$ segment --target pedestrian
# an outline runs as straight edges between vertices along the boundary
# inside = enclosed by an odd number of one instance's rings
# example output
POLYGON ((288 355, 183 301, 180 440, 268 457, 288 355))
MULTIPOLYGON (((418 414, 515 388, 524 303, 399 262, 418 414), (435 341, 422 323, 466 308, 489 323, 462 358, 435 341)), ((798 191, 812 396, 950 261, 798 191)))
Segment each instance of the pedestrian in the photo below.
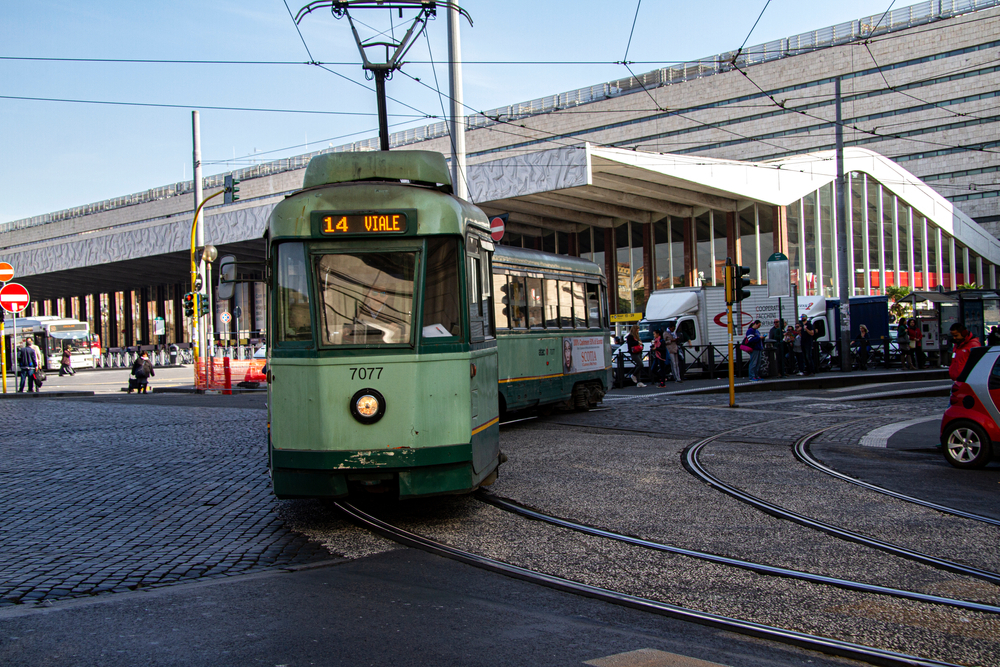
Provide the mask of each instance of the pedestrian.
POLYGON ((795 326, 792 341, 792 352, 795 359, 795 366, 799 369, 797 375, 804 376, 807 370, 805 355, 803 349, 803 339, 802 332, 803 328, 801 322, 795 326))
POLYGON ((956 381, 963 371, 969 356, 971 349, 982 346, 979 339, 969 332, 963 324, 955 323, 950 328, 953 343, 952 358, 949 368, 949 375, 952 380, 956 381))
POLYGON ((868 370, 867 366, 870 352, 870 336, 866 325, 860 323, 859 327, 858 346, 857 345, 859 368, 861 370, 868 370))
POLYGON ((781 377, 785 376, 785 369, 784 358, 785 354, 784 337, 784 325, 783 321, 779 319, 774 319, 772 328, 768 331, 768 341, 772 343, 774 351, 774 358, 777 364, 777 368, 781 377))
MULTIPOLYGON (((136 359, 132 367, 131 373, 136 379, 136 388, 140 394, 148 393, 148 378, 155 375, 154 368, 149 360, 147 351, 142 351, 140 357, 136 359)), ((132 393, 132 384, 131 382, 127 393, 132 393)))
POLYGON ((794 350, 794 345, 796 337, 795 327, 788 325, 783 334, 782 343, 784 354, 784 367, 786 374, 795 374, 797 363, 794 350))
POLYGON ((634 367, 632 376, 631 376, 637 387, 645 387, 645 384, 641 382, 641 377, 643 370, 642 353, 643 355, 643 345, 640 339, 638 324, 633 324, 626 338, 626 345, 632 359, 634 367))
POLYGON ((763 350, 763 340, 759 331, 761 324, 760 320, 755 320, 747 330, 744 342, 751 350, 751 354, 749 366, 749 375, 751 381, 762 381, 759 375, 759 371, 763 350))
POLYGON ((897 335, 896 339, 900 354, 901 370, 916 369, 913 359, 913 350, 911 347, 906 321, 901 321, 897 326, 897 335))
POLYGON ((774 343, 777 344, 782 341, 783 333, 781 322, 779 319, 774 319, 772 328, 769 330, 767 338, 774 343))
POLYGON ((659 329, 653 331, 654 335, 650 350, 651 354, 650 375, 651 379, 661 387, 665 387, 666 369, 666 346, 663 340, 662 333, 659 329))
POLYGON ((671 365, 674 380, 677 384, 683 382, 680 360, 680 340, 678 336, 674 334, 673 325, 668 323, 664 335, 664 342, 670 365, 671 365))
POLYGON ((40 385, 36 378, 35 373, 39 365, 39 357, 31 343, 29 338, 24 338, 22 347, 18 349, 17 358, 20 378, 17 393, 24 393, 26 383, 28 388, 28 393, 38 393, 40 385))
POLYGON ((800 319, 801 328, 800 335, 804 366, 804 374, 809 377, 815 373, 814 344, 816 331, 809 321, 807 315, 802 315, 800 319))
POLYGON ((987 346, 991 346, 1000 344, 1000 327, 996 326, 992 326, 988 334, 987 339, 987 346))
POLYGON ((72 367, 72 362, 70 349, 67 346, 63 351, 61 361, 61 365, 59 373, 60 376, 69 375, 75 375, 75 372, 72 367))
POLYGON ((915 353, 916 368, 921 369, 924 367, 926 359, 922 347, 922 340, 923 336, 920 325, 916 319, 910 318, 907 329, 911 347, 915 353))

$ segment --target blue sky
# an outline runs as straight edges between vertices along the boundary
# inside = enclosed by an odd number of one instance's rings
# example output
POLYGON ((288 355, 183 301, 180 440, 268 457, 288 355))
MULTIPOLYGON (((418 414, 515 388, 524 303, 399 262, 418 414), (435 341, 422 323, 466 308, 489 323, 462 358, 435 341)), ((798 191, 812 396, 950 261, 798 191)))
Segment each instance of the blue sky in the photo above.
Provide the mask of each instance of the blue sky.
MULTIPOLYGON (((378 135, 375 96, 368 87, 347 19, 337 20, 325 9, 303 19, 300 39, 283 0, 177 0, 162 3, 64 0, 9 2, 0 18, 0 57, 261 61, 308 61, 307 44, 313 60, 329 63, 327 71, 311 65, 244 65, 88 63, 0 60, 0 96, 179 105, 175 108, 88 104, 0 98, 0 222, 28 217, 191 179, 191 109, 200 109, 205 176, 308 151, 378 135), (217 110, 212 106, 332 112, 320 114, 217 110)), ((611 64, 500 64, 496 61, 549 61, 614 63, 628 56, 636 73, 739 48, 767 0, 701 2, 561 0, 544 2, 467 0, 461 4, 471 14, 475 26, 462 25, 465 104, 481 111, 629 76, 624 66, 611 64)), ((747 44, 752 45, 885 11, 890 3, 884 0, 771 0, 747 44)), ((443 11, 411 49, 404 72, 434 87, 434 74, 427 60, 446 61, 447 24, 443 11)), ((387 84, 388 95, 428 115, 441 116, 441 101, 434 91, 398 73, 387 84)), ((392 100, 388 107, 393 130, 434 122, 392 100)), ((378 30, 390 29, 390 13, 383 9, 354 11, 355 18, 378 30)), ((447 66, 436 67, 441 90, 447 93, 447 66)), ((293 14, 306 0, 287 0, 293 14)), ((397 37, 405 30, 392 14, 397 37)))

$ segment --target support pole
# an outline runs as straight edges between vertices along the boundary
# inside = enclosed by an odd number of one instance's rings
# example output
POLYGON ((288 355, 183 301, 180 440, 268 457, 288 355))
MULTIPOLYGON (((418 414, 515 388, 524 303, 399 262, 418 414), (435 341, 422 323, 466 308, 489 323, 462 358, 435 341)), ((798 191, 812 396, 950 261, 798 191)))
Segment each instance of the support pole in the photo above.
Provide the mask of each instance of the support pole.
POLYGON ((452 175, 454 194, 461 199, 468 199, 466 150, 465 141, 465 117, 463 111, 463 91, 460 38, 460 13, 457 5, 452 5, 447 8, 448 49, 450 66, 449 73, 451 106, 450 125, 452 144, 452 175))
POLYGON ((0 353, 0 375, 2 375, 2 390, 5 395, 7 392, 7 363, 6 365, 7 348, 5 334, 5 323, 3 319, 0 319, 0 341, 3 345, 3 349, 0 353))
MULTIPOLYGON (((205 243, 204 238, 204 227, 197 225, 197 218, 204 203, 202 187, 202 174, 199 112, 195 109, 192 113, 193 147, 194 201, 195 218, 193 222, 192 257, 192 266, 191 289, 195 292, 195 283, 197 275, 203 275, 204 266, 201 260, 195 266, 194 247, 203 247, 205 243)), ((205 331, 204 324, 198 316, 196 303, 195 315, 193 321, 195 331, 194 334, 195 382, 197 386, 197 375, 198 359, 201 353, 205 348, 205 331)), ((198 294, 197 301, 202 298, 204 294, 198 294)))
POLYGON ((380 150, 385 151, 389 151, 389 136, 387 114, 385 82, 389 72, 386 69, 378 68, 373 69, 375 79, 378 111, 379 127, 380 150))
POLYGON ((837 175, 835 188, 837 229, 838 282, 840 301, 840 366, 843 373, 851 370, 850 344, 851 340, 850 307, 850 279, 854 268, 848 264, 848 244, 853 242, 853 238, 848 235, 845 183, 845 176, 843 150, 843 131, 841 107, 841 80, 839 76, 835 80, 836 120, 836 165, 837 175))

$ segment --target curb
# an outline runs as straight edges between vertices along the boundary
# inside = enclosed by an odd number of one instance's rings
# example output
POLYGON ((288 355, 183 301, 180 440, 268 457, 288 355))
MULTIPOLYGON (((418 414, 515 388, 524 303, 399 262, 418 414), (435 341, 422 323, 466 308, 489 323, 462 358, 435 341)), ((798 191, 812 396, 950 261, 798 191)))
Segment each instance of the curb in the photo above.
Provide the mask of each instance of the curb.
POLYGON ((22 392, 20 393, 16 392, 0 393, 0 399, 23 400, 27 400, 37 398, 47 398, 92 396, 96 395, 94 391, 64 391, 40 393, 34 393, 22 392))

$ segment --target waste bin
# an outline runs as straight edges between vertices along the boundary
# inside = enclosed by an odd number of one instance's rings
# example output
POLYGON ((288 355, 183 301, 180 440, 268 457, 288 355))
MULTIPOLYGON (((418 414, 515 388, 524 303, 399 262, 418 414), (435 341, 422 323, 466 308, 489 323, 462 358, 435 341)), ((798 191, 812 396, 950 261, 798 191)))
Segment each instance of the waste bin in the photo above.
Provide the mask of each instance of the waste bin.
POLYGON ((177 366, 177 360, 179 348, 176 344, 170 344, 169 349, 170 366, 177 366))

